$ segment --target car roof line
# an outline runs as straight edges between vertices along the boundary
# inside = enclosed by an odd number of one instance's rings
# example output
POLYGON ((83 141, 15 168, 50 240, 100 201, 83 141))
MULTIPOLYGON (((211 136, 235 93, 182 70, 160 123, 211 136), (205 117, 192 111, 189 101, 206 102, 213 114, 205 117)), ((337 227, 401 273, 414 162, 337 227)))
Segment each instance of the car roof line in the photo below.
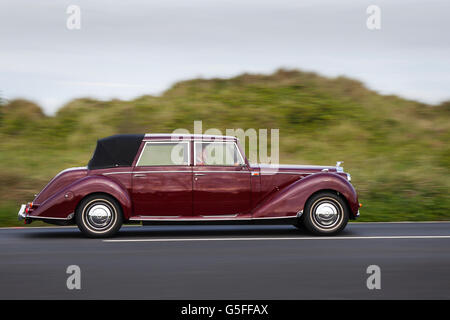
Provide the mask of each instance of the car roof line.
POLYGON ((161 137, 169 137, 173 136, 178 137, 199 138, 212 138, 231 139, 237 139, 237 138, 233 136, 220 135, 216 135, 196 134, 187 134, 167 133, 168 134, 161 133, 147 134, 149 133, 145 134, 144 138, 161 137))

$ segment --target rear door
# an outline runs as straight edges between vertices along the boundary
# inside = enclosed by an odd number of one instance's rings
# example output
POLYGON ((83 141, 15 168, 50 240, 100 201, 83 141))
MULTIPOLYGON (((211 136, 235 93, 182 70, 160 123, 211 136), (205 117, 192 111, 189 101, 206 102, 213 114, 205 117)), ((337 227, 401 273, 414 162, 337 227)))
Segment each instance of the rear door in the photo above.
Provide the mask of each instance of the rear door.
POLYGON ((169 141, 146 141, 132 174, 132 194, 134 209, 134 216, 149 217, 174 218, 192 215, 192 168, 190 165, 190 141, 169 141))

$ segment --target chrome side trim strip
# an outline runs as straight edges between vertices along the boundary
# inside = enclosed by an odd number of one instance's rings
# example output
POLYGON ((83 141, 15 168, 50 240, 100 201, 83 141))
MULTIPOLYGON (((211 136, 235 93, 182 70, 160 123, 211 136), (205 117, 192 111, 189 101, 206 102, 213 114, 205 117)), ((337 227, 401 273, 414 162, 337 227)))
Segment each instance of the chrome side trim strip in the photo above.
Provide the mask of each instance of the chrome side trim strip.
POLYGON ((107 175, 122 174, 130 174, 134 172, 129 171, 127 172, 114 172, 104 173, 101 175, 107 175))
POLYGON ((153 171, 135 171, 119 172, 115 172, 103 173, 103 175, 107 175, 122 174, 129 174, 136 173, 134 174, 145 173, 184 173, 192 173, 192 171, 188 170, 168 170, 160 171, 157 170, 153 171))
MULTIPOLYGON (((156 218, 154 219, 167 218, 175 219, 182 216, 177 215, 179 216, 139 216, 142 218, 156 218)), ((130 219, 131 221, 131 218, 130 219)))
POLYGON ((254 164, 250 164, 258 168, 262 169, 260 170, 267 169, 269 170, 274 168, 283 169, 288 169, 286 170, 293 169, 323 169, 327 168, 329 169, 333 169, 336 167, 330 166, 310 165, 304 165, 284 164, 271 165, 265 164, 261 164, 256 163, 254 164))
POLYGON ((250 171, 216 171, 212 170, 204 171, 200 171, 180 170, 168 170, 160 171, 157 170, 153 171, 137 171, 115 172, 103 173, 102 175, 126 174, 130 174, 134 173, 138 174, 139 173, 186 173, 195 173, 193 174, 200 173, 243 173, 250 174, 250 171))
MULTIPOLYGON (((238 220, 242 220, 246 221, 255 220, 264 220, 295 218, 297 218, 297 215, 293 216, 277 217, 267 217, 245 218, 239 218, 227 219, 229 216, 222 218, 174 218, 166 218, 162 219, 158 218, 153 218, 156 216, 148 216, 132 217, 128 220, 135 221, 149 221, 153 220, 158 221, 217 221, 238 220)), ((219 216, 214 216, 217 217, 219 216)))
MULTIPOLYGON (((153 171, 139 171, 113 172, 103 173, 102 175, 126 174, 137 173, 181 173, 181 172, 185 173, 189 173, 193 172, 194 174, 197 173, 244 173, 249 174, 252 172, 248 171, 228 171, 216 170, 218 171, 212 170, 207 170, 203 171, 197 170, 198 171, 180 170, 167 170, 161 171, 155 170, 153 171)), ((319 172, 310 173, 312 172, 309 172, 305 173, 305 172, 286 172, 264 173, 262 172, 259 174, 264 175, 285 174, 309 175, 315 174, 319 172)))
POLYGON ((251 218, 254 219, 281 219, 292 218, 296 218, 297 216, 296 214, 295 216, 291 216, 275 217, 261 217, 251 218))
POLYGON ((316 172, 284 172, 279 171, 271 172, 265 172, 261 171, 261 175, 266 175, 283 174, 289 174, 306 175, 311 175, 317 173, 319 172, 316 172))
POLYGON ((192 171, 188 170, 168 170, 160 171, 154 170, 156 171, 134 171, 133 173, 137 174, 140 173, 192 173, 192 171))
POLYGON ((193 170, 194 174, 199 173, 241 173, 250 174, 250 171, 221 171, 207 170, 203 171, 197 170, 199 171, 194 171, 193 170))
POLYGON ((230 215, 202 215, 202 217, 207 218, 220 218, 225 217, 223 218, 230 217, 236 217, 239 215, 237 214, 232 214, 230 215))

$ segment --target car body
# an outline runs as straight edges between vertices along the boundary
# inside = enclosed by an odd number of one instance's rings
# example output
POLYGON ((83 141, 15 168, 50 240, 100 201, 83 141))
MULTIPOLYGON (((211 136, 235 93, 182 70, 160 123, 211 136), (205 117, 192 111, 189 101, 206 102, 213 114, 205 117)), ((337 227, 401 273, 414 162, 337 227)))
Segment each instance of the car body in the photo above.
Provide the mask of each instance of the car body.
POLYGON ((344 172, 339 163, 335 166, 266 165, 249 163, 237 138, 230 136, 155 134, 137 135, 117 135, 98 140, 95 152, 87 167, 69 168, 57 174, 31 202, 21 207, 18 217, 28 223, 37 220, 55 224, 77 224, 87 235, 100 237, 113 235, 123 223, 199 223, 203 222, 218 223, 246 222, 287 223, 299 226, 303 225, 316 234, 334 234, 342 230, 349 219, 355 219, 359 214, 359 204, 357 194, 350 181, 350 175, 344 172), (313 210, 313 199, 318 201, 313 210))

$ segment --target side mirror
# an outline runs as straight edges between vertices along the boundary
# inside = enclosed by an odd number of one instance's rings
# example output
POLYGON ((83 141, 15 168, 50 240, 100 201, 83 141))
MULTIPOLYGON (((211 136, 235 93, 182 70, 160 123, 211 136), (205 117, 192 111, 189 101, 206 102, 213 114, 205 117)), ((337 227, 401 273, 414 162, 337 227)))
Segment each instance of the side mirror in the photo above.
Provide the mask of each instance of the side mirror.
POLYGON ((243 169, 248 167, 246 163, 242 163, 244 164, 239 164, 239 166, 241 169, 242 171, 243 169))

